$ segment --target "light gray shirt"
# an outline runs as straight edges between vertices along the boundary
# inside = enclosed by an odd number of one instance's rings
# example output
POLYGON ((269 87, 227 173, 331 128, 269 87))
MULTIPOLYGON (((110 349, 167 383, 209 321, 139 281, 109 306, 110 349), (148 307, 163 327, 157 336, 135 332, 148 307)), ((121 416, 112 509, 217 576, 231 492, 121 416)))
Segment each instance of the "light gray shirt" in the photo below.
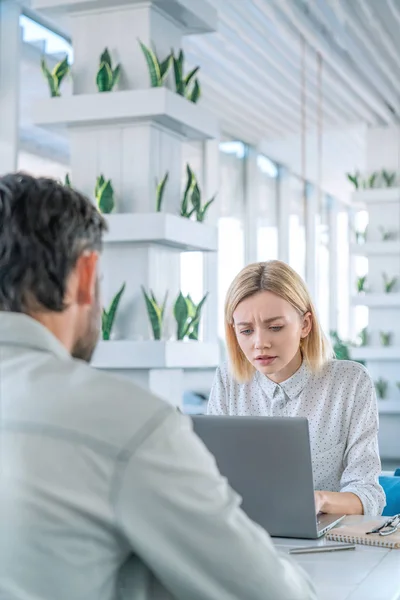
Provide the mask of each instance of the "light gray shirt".
POLYGON ((248 519, 240 508, 240 499, 220 475, 213 458, 192 431, 191 421, 157 398, 130 382, 93 369, 83 362, 74 360, 50 332, 28 316, 0 313, 0 597, 9 600, 113 600, 120 598, 135 600, 163 599, 190 600, 313 600, 315 596, 307 577, 289 558, 278 555, 267 533, 248 519))
POLYGON ((230 373, 227 363, 217 370, 208 405, 208 413, 215 415, 249 415, 303 417, 308 418, 315 490, 352 492, 360 498, 366 515, 380 515, 386 503, 385 494, 378 482, 381 466, 378 449, 378 413, 374 385, 366 369, 357 362, 333 360, 328 362, 320 374, 313 374, 304 363, 292 377, 278 385, 257 371, 250 382, 238 385, 230 373))

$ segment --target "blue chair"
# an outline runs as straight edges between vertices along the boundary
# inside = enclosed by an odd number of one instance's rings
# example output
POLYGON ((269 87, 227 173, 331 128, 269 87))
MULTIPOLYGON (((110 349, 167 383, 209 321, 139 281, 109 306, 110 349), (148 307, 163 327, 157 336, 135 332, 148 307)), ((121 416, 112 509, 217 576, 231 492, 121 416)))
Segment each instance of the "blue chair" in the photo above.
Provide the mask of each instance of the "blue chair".
POLYGON ((400 513, 400 468, 395 471, 394 476, 383 476, 379 477, 379 481, 385 492, 387 504, 382 514, 385 516, 392 516, 396 514, 400 513))

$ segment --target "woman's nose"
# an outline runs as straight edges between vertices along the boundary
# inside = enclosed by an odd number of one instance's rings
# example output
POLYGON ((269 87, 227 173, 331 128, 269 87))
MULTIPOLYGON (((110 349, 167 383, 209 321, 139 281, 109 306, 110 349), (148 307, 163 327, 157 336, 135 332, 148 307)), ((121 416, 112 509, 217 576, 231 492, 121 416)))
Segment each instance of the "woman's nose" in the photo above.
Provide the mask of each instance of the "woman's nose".
POLYGON ((255 340, 255 348, 258 349, 269 348, 271 347, 271 343, 264 331, 261 333, 256 335, 255 340))

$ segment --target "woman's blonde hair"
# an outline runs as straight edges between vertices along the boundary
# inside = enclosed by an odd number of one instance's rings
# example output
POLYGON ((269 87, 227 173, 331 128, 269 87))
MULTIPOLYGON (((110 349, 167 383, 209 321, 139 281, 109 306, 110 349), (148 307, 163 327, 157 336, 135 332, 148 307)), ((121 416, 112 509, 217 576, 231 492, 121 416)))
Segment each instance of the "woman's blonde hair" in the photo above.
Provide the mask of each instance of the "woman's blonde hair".
POLYGON ((248 381, 253 377, 255 370, 254 366, 247 360, 238 343, 234 327, 233 314, 236 308, 241 301, 261 291, 269 291, 284 299, 296 309, 300 316, 310 313, 312 325, 311 330, 307 337, 301 340, 301 348, 303 359, 312 371, 316 372, 321 369, 328 359, 333 357, 332 349, 330 344, 323 332, 308 290, 303 280, 292 268, 282 261, 275 260, 247 265, 235 278, 227 293, 225 305, 225 327, 227 347, 230 360, 230 368, 235 379, 240 383, 248 381))

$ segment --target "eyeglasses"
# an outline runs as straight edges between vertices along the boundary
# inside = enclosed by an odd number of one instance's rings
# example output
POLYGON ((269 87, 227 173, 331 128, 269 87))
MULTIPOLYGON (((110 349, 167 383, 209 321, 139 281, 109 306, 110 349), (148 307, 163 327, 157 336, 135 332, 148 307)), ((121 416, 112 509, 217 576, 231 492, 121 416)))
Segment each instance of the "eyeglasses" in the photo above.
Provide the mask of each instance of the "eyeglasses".
POLYGON ((396 532, 400 527, 400 514, 398 514, 393 516, 378 527, 377 527, 370 531, 366 532, 366 534, 370 534, 377 533, 381 536, 387 536, 396 532))

